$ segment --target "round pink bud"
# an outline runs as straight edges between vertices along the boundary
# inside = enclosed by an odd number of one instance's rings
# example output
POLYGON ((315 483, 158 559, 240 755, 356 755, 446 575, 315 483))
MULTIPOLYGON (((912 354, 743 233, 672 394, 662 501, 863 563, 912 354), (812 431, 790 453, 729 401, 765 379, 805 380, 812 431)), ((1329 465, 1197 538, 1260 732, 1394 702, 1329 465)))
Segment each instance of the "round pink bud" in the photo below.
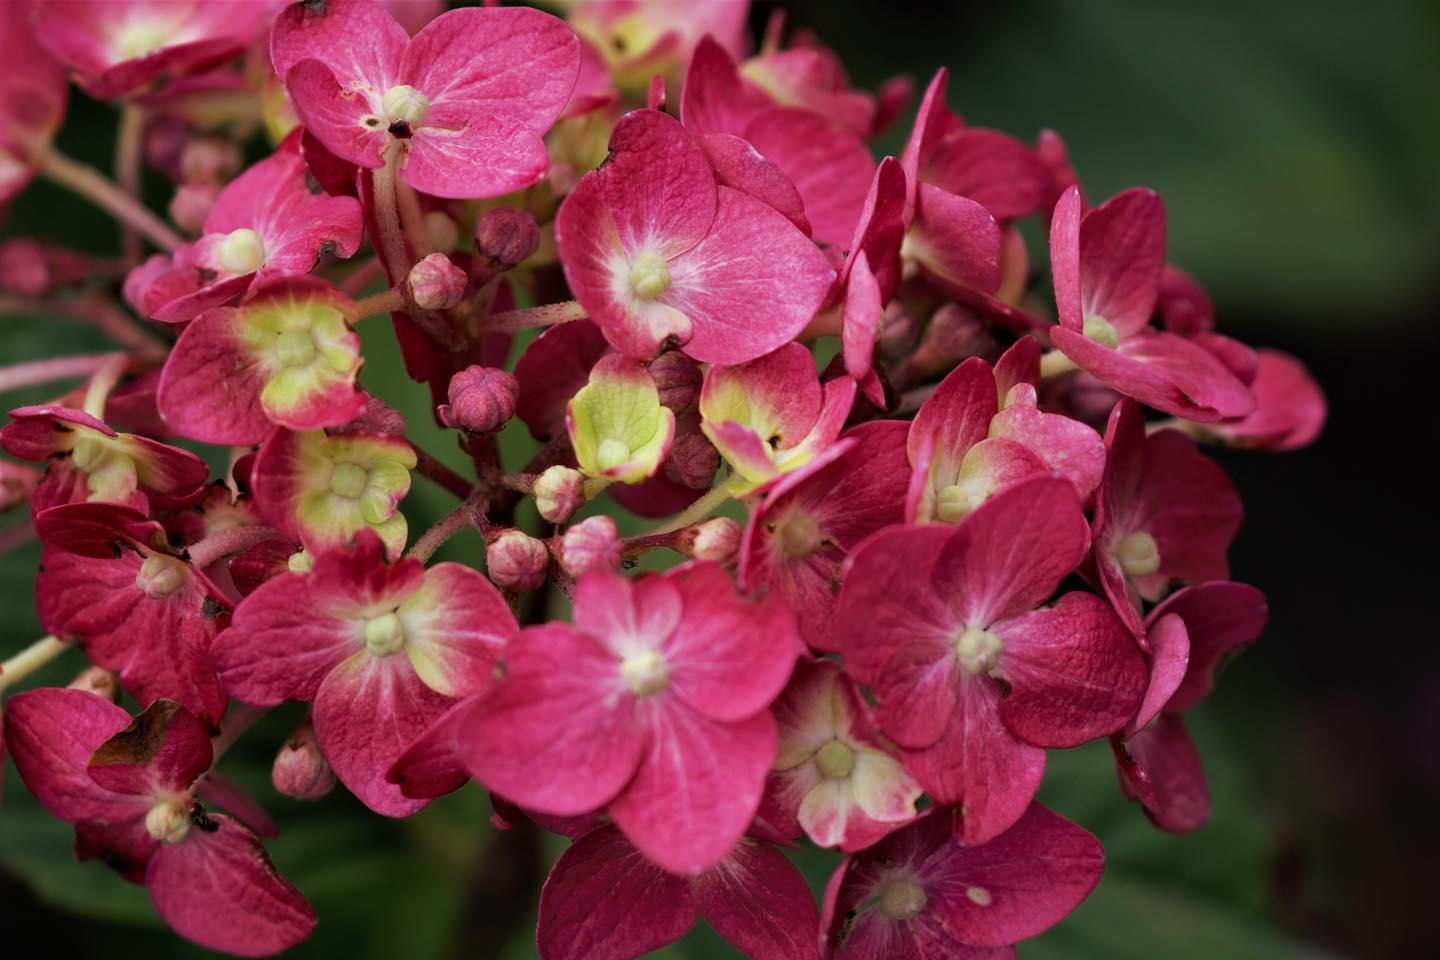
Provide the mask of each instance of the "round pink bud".
POLYGON ((991 353, 997 345, 985 322, 973 310, 951 303, 941 307, 932 317, 911 360, 911 365, 921 373, 932 374, 950 368, 963 358, 991 353))
POLYGON ((660 355, 647 366, 660 394, 660 402, 679 416, 693 411, 697 408, 703 373, 695 360, 679 351, 670 351, 660 355))
POLYGON ((519 381, 515 376, 501 369, 473 365, 453 375, 447 390, 449 403, 440 405, 436 410, 441 422, 450 427, 477 434, 488 434, 500 430, 514 415, 519 392, 519 381))
POLYGON ((719 454, 706 437, 698 431, 677 436, 674 440, 670 454, 662 466, 664 476, 672 482, 691 489, 702 490, 709 488, 719 464, 719 454))
POLYGON ((593 516, 567 530, 562 537, 559 551, 561 568, 571 576, 578 577, 590 570, 599 568, 614 569, 621 565, 621 541, 615 522, 609 516, 593 516))
POLYGON ((545 582, 549 557, 548 550, 544 542, 515 529, 510 529, 503 532, 487 546, 486 557, 487 567, 491 580, 501 587, 521 592, 533 590, 545 582))
POLYGON ((496 269, 507 270, 521 263, 532 255, 539 246, 540 236, 539 228, 533 216, 525 212, 509 207, 500 207, 489 212, 476 225, 476 251, 480 257, 488 259, 496 269))
POLYGON ((734 558, 739 546, 743 529, 735 520, 723 517, 716 517, 695 525, 683 532, 678 546, 685 554, 695 560, 727 563, 734 558))
POLYGON ((463 297, 468 280, 467 273, 456 266, 442 253, 432 253, 421 260, 412 267, 408 276, 408 283, 411 295, 416 305, 424 310, 445 310, 456 306, 463 297))
POLYGON ((280 748, 272 766, 272 782, 277 791, 283 795, 299 800, 317 800, 328 794, 336 784, 334 772, 320 751, 311 719, 307 717, 280 748))
POLYGON ((179 159, 179 171, 181 180, 188 184, 209 183, 220 183, 230 178, 240 167, 242 160, 238 146, 229 140, 220 138, 200 137, 191 140, 182 148, 179 159))
POLYGON ((40 297, 49 292, 55 280, 45 248, 30 239, 17 238, 0 243, 0 289, 28 297, 40 297))
POLYGON ((560 464, 548 468, 536 477, 532 489, 537 509, 541 517, 548 522, 558 524, 566 521, 585 503, 584 488, 585 477, 577 470, 560 464))
POLYGON ((171 200, 168 209, 171 220, 185 232, 195 234, 201 232, 204 223, 220 192, 220 188, 212 183, 180 184, 171 200))
POLYGON ((81 673, 68 685, 69 689, 86 691, 114 702, 119 701, 120 689, 118 676, 113 672, 98 666, 91 666, 81 673))
POLYGON ((898 299, 891 302, 886 308, 877 339, 876 350, 885 359, 892 362, 900 360, 912 350, 917 342, 920 334, 919 324, 911 309, 898 299))

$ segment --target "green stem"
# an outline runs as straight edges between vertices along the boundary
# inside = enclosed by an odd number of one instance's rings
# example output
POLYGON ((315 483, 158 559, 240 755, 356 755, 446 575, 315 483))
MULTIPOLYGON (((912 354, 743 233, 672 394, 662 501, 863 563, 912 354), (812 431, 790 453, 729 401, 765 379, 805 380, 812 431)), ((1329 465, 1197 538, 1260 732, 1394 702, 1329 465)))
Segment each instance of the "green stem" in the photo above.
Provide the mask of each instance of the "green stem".
POLYGON ((94 373, 87 388, 83 403, 84 412, 103 422, 108 397, 129 365, 129 357, 123 354, 116 354, 94 373))
POLYGON ((158 247, 168 252, 184 244, 183 238, 144 206, 93 168, 68 158, 51 148, 39 153, 40 171, 51 180, 85 198, 114 216, 123 224, 131 227, 158 247))
POLYGON ((731 498, 738 474, 713 488, 676 516, 648 532, 645 536, 655 537, 679 530, 705 519, 727 502, 731 498))
POLYGON ((70 648, 69 643, 52 635, 43 638, 31 644, 19 653, 0 663, 0 691, 19 682, 38 669, 49 663, 70 648))
MULTIPOLYGON (((121 190, 139 204, 140 196, 145 108, 134 101, 127 101, 123 107, 116 143, 115 164, 116 181, 121 190)), ((135 264, 140 261, 143 253, 142 238, 134 226, 122 220, 122 250, 125 263, 135 264)))
POLYGON ((587 314, 584 308, 576 301, 566 301, 559 303, 493 314, 481 323, 486 333, 515 332, 532 327, 546 327, 586 318, 587 314))

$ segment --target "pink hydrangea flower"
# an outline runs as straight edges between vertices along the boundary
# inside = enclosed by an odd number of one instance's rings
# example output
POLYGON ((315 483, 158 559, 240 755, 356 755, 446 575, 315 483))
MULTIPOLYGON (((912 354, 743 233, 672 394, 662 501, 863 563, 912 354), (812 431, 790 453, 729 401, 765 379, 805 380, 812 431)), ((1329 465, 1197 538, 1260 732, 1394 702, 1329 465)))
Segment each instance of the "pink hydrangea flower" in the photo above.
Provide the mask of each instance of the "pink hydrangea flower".
POLYGON ((1175 430, 1163 430, 1147 435, 1142 412, 1133 401, 1123 401, 1113 410, 1106 432, 1107 463, 1099 489, 1093 526, 1094 562, 1100 586, 1135 636, 1144 636, 1140 600, 1157 601, 1175 580, 1194 583, 1227 578, 1229 570, 1226 553, 1241 523, 1242 506, 1232 483, 1219 465, 1199 451, 1191 438, 1175 430))
POLYGON ((697 360, 736 364, 763 355, 789 341, 805 327, 821 303, 835 275, 823 255, 781 213, 739 191, 719 184, 704 151, 677 121, 655 110, 640 110, 623 117, 611 137, 609 158, 602 168, 586 175, 561 207, 556 223, 557 246, 573 293, 615 348, 637 358, 652 358, 670 338, 697 360))
POLYGON ((73 72, 78 82, 95 98, 119 98, 163 77, 197 72, 237 55, 250 41, 265 5, 256 3, 204 3, 163 0, 47 0, 31 3, 36 37, 57 60, 73 72))
POLYGON ((568 102, 580 67, 578 41, 563 22, 531 8, 454 9, 437 17, 412 38, 385 8, 368 0, 327 0, 322 8, 291 4, 276 20, 270 43, 271 59, 307 129, 336 156, 364 168, 382 168, 389 153, 398 150, 399 178, 416 189, 437 196, 463 198, 498 196, 531 185, 545 173, 549 159, 541 138, 568 102))
POLYGON ((364 531, 351 549, 321 553, 310 573, 284 573, 262 584, 237 606, 232 625, 214 642, 212 656, 227 692, 243 702, 269 706, 288 699, 314 703, 314 725, 320 748, 341 781, 372 810, 391 816, 409 815, 427 803, 406 798, 384 776, 408 745, 458 699, 484 688, 490 681, 502 647, 516 629, 514 617, 496 589, 479 572, 457 563, 441 563, 427 569, 411 558, 386 566, 381 542, 375 534, 364 531))
POLYGON ((786 838, 805 834, 819 847, 837 847, 849 853, 869 846, 914 818, 922 790, 883 741, 869 708, 851 681, 833 660, 802 661, 774 709, 780 730, 779 750, 760 817, 775 831, 786 838))
POLYGON ((1239 419, 1205 426, 1205 432, 1212 433, 1235 446, 1277 451, 1295 450, 1310 444, 1318 437, 1328 416, 1326 399, 1320 387, 1301 361, 1283 352, 1262 349, 1257 352, 1254 380, 1249 385, 1256 404, 1252 413, 1239 419))
POLYGON ((749 602, 738 597, 731 579, 717 565, 699 564, 630 581, 606 570, 592 570, 576 583, 573 626, 555 623, 524 629, 505 650, 506 677, 476 703, 464 731, 464 761, 478 781, 524 807, 564 817, 605 808, 627 837, 651 860, 674 873, 695 875, 714 866, 734 847, 755 814, 776 749, 776 725, 767 707, 784 686, 801 647, 791 613, 776 601, 749 602))
POLYGON ((877 421, 858 425, 806 465, 776 481, 753 510, 746 525, 739 553, 738 580, 746 590, 772 593, 796 611, 802 637, 810 646, 824 650, 833 649, 838 626, 831 621, 836 594, 846 554, 873 532, 902 521, 909 467, 905 451, 906 423, 895 421, 877 421))
POLYGON ((1073 186, 1062 195, 1051 220, 1050 255, 1060 324, 1049 331, 1054 345, 1078 366, 1116 390, 1156 409, 1202 423, 1248 415, 1255 401, 1245 386, 1209 349, 1178 335, 1149 326, 1157 303, 1165 254, 1165 211, 1159 195, 1139 187, 1123 192, 1082 217, 1079 190, 1073 186))
MULTIPOLYGON (((205 281, 158 306, 149 315, 165 323, 191 320, 204 310, 232 301, 252 287, 277 277, 308 273, 326 250, 346 259, 356 253, 363 233, 360 203, 353 197, 312 194, 307 185, 307 167, 298 150, 298 138, 293 137, 271 155, 248 169, 222 190, 205 220, 203 236, 191 248, 175 257, 175 268, 198 270, 205 281)), ((140 296, 148 304, 160 298, 148 291, 140 296)))
POLYGON ((1213 581, 1182 589, 1157 606, 1146 619, 1151 679, 1141 708, 1126 728, 1110 737, 1122 789, 1129 798, 1139 801, 1150 819, 1163 830, 1186 833, 1203 827, 1210 814, 1210 797, 1199 753, 1186 728, 1181 715, 1210 694, 1217 670, 1234 655, 1257 639, 1269 617, 1264 595, 1249 585, 1227 581, 1213 581))
POLYGON ((752 960, 818 960, 818 911, 803 875, 776 846, 750 837, 741 838, 717 864, 692 876, 677 876, 658 867, 614 826, 599 826, 577 839, 554 864, 541 894, 536 940, 543 960, 631 960, 680 939, 702 916, 718 933, 752 960))
POLYGON ((1134 714, 1145 685, 1144 662, 1134 641, 1103 599, 1081 591, 1063 594, 1053 606, 1040 607, 1084 558, 1090 536, 1073 487, 1060 478, 1040 477, 1013 486, 990 499, 957 527, 934 525, 889 528, 873 536, 852 554, 836 610, 836 623, 865 623, 866 629, 842 632, 837 639, 848 673, 875 694, 879 725, 901 748, 907 767, 937 802, 964 806, 955 826, 966 843, 981 843, 1010 827, 1028 807, 1044 767, 1044 748, 1074 746, 1117 730, 1134 714))
POLYGON ((734 57, 744 54, 749 0, 717 3, 706 0, 579 0, 571 5, 567 21, 601 53, 617 87, 630 92, 642 92, 656 74, 675 79, 701 40, 716 42, 734 57))
POLYGON ((67 83, 63 72, 38 44, 29 21, 27 4, 19 2, 0 4, 0 61, 7 67, 0 77, 0 204, 4 204, 27 184, 35 172, 38 151, 46 147, 63 120, 67 101, 67 83))
POLYGON ((240 956, 267 956, 284 950, 310 935, 317 918, 303 896, 277 873, 256 836, 236 819, 206 811, 195 798, 203 789, 214 756, 206 728, 172 701, 159 700, 137 718, 107 700, 86 691, 45 688, 19 694, 7 703, 6 742, 27 787, 49 812, 75 825, 79 858, 100 858, 134 882, 144 884, 160 916, 179 934, 205 947, 240 956))
POLYGON ((952 837, 949 809, 938 808, 867 850, 847 858, 828 883, 821 928, 824 956, 829 960, 928 960, 942 957, 963 960, 1013 960, 1015 953, 1010 945, 1045 931, 1079 905, 1099 882, 1105 858, 1096 837, 1038 804, 1032 804, 1010 830, 981 845, 962 845, 952 837))

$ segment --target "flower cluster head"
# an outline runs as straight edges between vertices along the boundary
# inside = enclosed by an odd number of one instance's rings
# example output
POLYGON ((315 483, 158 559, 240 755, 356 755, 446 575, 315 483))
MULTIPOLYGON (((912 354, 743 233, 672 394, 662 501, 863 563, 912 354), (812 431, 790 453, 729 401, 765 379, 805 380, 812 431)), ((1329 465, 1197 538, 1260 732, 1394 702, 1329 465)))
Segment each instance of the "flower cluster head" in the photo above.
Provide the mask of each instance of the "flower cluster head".
POLYGON ((1211 691, 1219 665, 1259 636, 1268 615, 1261 591, 1229 578, 1242 501, 1213 448, 1295 450, 1321 432, 1326 400, 1299 360, 1218 333, 1216 310, 1197 281, 1166 260, 1164 202, 1140 187, 1091 204, 1054 132, 1029 142, 967 123, 949 107, 943 69, 924 89, 901 156, 876 159, 870 142, 905 111, 913 80, 855 89, 837 53, 774 20, 758 50, 747 47, 745 2, 570 2, 564 20, 532 8, 325 0, 279 3, 17 2, 0 5, 0 202, 43 175, 88 196, 120 221, 123 248, 111 262, 22 237, 0 245, 0 286, 34 311, 89 319, 115 342, 109 353, 38 358, 0 368, 0 390, 48 388, 0 427, 0 510, 29 514, 0 543, 41 542, 35 606, 48 636, 2 666, 3 743, 31 794, 76 830, 78 852, 146 886, 161 917, 181 936, 232 955, 273 955, 311 934, 316 914, 264 854, 274 823, 219 770, 228 747, 267 709, 303 702, 270 772, 281 805, 344 789, 377 815, 406 818, 471 780, 490 793, 501 825, 526 820, 571 840, 538 896, 537 944, 544 960, 628 960, 681 938, 699 919, 759 960, 905 960, 999 956, 1063 919, 1099 882, 1104 856, 1094 836, 1035 800, 1049 750, 1109 742, 1123 793, 1168 832, 1202 828, 1211 800, 1183 715, 1211 691), (116 184, 56 151, 70 81, 122 109, 116 184), (42 663, 76 649, 90 665, 72 687, 17 690, 42 663), (821 899, 786 852, 800 843, 831 852, 833 875, 821 899), (418 398, 447 444, 426 451, 398 408, 418 398), (168 223, 136 191, 145 166, 174 185, 168 223), (388 351, 418 387, 391 395, 375 373, 388 351), (428 483, 455 505, 437 519, 410 492, 428 483))

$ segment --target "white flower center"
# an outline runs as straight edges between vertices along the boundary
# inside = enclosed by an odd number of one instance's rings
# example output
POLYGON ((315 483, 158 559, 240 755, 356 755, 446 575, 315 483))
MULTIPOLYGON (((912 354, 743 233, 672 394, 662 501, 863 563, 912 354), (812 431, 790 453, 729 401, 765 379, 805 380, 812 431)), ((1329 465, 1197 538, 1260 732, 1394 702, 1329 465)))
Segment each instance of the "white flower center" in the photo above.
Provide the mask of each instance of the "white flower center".
POLYGON ((220 242, 217 252, 218 259, 223 269, 230 273, 240 275, 255 272, 264 264, 266 256, 264 241, 257 232, 249 228, 241 228, 231 232, 220 242))
POLYGON ((1114 554, 1125 574, 1132 577, 1145 576, 1155 573, 1159 568, 1161 560, 1157 544, 1153 536, 1143 531, 1136 531, 1123 538, 1115 547, 1114 554))
POLYGON ((381 99, 381 107, 389 124, 402 123, 414 127, 424 120, 430 107, 430 102, 426 96, 409 85, 397 85, 386 90, 381 99))
POLYGON ((620 675, 627 688, 637 697, 650 695, 661 691, 666 687, 668 680, 668 672, 663 658, 655 650, 646 650, 628 656, 620 664, 620 675))
POLYGON ((191 825, 190 806, 188 802, 180 799, 161 801, 150 808, 145 818, 145 826, 149 836, 160 843, 178 844, 187 838, 191 825))
POLYGON ((671 277, 667 263, 660 255, 647 251, 638 255, 631 266, 629 278, 630 287, 636 296, 642 299, 653 300, 667 291, 671 284, 671 277))
POLYGON ((995 667, 1001 651, 1002 645, 1000 638, 990 631, 974 627, 966 627, 955 643, 955 652, 963 668, 972 675, 987 673, 995 667))

